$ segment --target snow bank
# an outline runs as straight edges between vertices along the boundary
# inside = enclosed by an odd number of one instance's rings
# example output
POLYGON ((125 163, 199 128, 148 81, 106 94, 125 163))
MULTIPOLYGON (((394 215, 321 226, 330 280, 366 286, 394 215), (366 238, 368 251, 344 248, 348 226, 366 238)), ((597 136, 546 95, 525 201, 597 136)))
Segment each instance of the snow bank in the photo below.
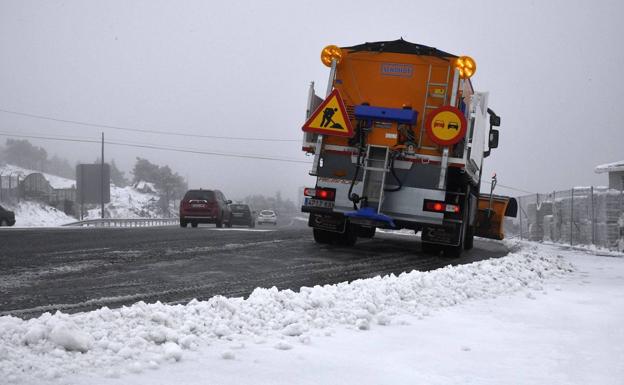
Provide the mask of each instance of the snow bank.
MULTIPOLYGON (((0 317, 0 377, 11 383, 35 383, 71 374, 118 376, 125 373, 135 373, 167 363, 183 360, 185 352, 207 347, 222 341, 230 341, 239 349, 244 349, 247 343, 266 343, 278 350, 290 350, 301 344, 308 344, 315 337, 331 335, 336 327, 356 329, 363 331, 391 324, 406 315, 423 317, 440 308, 451 306, 473 299, 490 298, 522 290, 543 290, 544 280, 574 271, 572 265, 559 256, 546 254, 527 246, 521 250, 502 258, 426 272, 412 272, 331 285, 300 288, 300 292, 258 288, 246 299, 217 296, 205 301, 194 300, 186 305, 147 304, 140 302, 132 306, 113 310, 104 308, 91 312, 72 315, 47 313, 35 319, 25 320, 10 316, 0 317)), ((237 357, 231 350, 215 353, 222 359, 232 360, 237 357)))
MULTIPOLYGON (((149 193, 142 193, 130 186, 121 188, 111 185, 110 194, 111 192, 111 202, 105 205, 105 209, 107 213, 107 217, 114 218, 136 219, 141 218, 161 218, 163 215, 158 204, 158 198, 155 194, 149 193)), ((94 209, 89 210, 86 219, 97 219, 101 216, 99 207, 94 209)))
POLYGON ((4 204, 6 208, 15 212, 16 223, 14 227, 38 227, 57 226, 76 221, 76 219, 53 207, 34 201, 22 201, 17 204, 13 205, 4 204))

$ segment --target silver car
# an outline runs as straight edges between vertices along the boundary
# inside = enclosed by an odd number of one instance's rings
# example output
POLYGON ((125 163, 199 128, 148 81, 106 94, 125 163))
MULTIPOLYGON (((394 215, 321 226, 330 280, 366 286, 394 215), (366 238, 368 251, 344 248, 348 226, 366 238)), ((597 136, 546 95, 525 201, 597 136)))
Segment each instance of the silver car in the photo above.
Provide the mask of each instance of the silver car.
POLYGON ((262 210, 258 215, 257 222, 258 224, 262 224, 267 223, 275 225, 277 224, 277 216, 275 212, 271 210, 262 210))

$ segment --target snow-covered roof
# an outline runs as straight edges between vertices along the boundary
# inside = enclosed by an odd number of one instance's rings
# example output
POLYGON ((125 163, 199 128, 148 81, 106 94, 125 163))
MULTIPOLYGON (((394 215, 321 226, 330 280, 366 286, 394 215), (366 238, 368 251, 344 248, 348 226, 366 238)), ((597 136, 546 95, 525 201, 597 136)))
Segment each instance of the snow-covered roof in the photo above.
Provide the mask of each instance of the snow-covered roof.
POLYGON ((75 187, 75 180, 62 177, 46 173, 42 173, 39 171, 32 170, 8 164, 0 167, 0 175, 8 176, 9 175, 24 177, 30 174, 35 173, 41 173, 44 177, 50 184, 53 188, 57 189, 70 188, 75 187))
POLYGON ((606 173, 611 172, 624 171, 624 160, 623 160, 615 162, 599 165, 595 167, 595 172, 598 173, 606 173))

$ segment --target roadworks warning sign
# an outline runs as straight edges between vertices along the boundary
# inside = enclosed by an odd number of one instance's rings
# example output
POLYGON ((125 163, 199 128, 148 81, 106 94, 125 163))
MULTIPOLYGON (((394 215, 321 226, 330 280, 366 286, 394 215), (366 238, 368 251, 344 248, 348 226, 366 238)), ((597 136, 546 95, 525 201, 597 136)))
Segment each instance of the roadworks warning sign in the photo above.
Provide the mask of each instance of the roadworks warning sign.
POLYGON ((338 90, 334 89, 330 94, 311 115, 302 128, 303 131, 336 136, 353 137, 353 129, 350 121, 343 101, 338 90))

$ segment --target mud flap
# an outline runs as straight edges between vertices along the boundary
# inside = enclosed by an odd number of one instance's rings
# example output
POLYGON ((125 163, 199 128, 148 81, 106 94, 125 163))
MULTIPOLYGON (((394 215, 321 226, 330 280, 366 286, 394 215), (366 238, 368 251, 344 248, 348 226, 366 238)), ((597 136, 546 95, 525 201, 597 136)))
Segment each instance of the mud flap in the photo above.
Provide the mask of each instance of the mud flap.
POLYGON ((485 194, 480 194, 479 199, 477 215, 475 226, 475 235, 481 237, 500 240, 504 239, 504 217, 516 217, 518 208, 516 199, 504 196, 485 194))
POLYGON ((346 220, 343 215, 324 213, 310 213, 308 225, 313 228, 339 233, 344 233, 345 231, 346 220))

